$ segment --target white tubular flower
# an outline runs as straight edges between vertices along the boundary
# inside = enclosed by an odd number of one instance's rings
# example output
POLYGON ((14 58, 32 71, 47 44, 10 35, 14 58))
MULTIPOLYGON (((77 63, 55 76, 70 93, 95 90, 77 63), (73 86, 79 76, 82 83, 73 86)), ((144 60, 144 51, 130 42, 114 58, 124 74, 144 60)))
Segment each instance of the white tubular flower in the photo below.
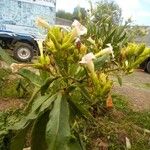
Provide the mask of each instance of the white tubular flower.
POLYGON ((103 48, 103 52, 107 53, 112 55, 112 58, 114 58, 114 54, 112 45, 109 43, 105 45, 109 46, 108 47, 104 49, 103 48))
POLYGON ((78 37, 79 36, 86 34, 87 34, 87 28, 81 24, 81 23, 76 20, 74 20, 73 24, 72 22, 72 27, 76 29, 78 37))
POLYGON ((93 59, 95 59, 96 58, 94 54, 91 52, 82 57, 82 60, 78 63, 85 65, 91 73, 94 73, 94 66, 93 59))
POLYGON ((96 57, 103 56, 101 55, 107 54, 111 54, 112 56, 112 58, 114 58, 114 54, 112 45, 110 43, 105 45, 109 46, 98 53, 97 52, 96 57))
POLYGON ((130 139, 126 137, 125 139, 126 141, 126 146, 127 150, 131 149, 131 146, 130 139))
POLYGON ((47 22, 43 19, 38 17, 36 20, 36 25, 40 27, 42 27, 48 29, 50 28, 50 26, 48 22, 47 22))

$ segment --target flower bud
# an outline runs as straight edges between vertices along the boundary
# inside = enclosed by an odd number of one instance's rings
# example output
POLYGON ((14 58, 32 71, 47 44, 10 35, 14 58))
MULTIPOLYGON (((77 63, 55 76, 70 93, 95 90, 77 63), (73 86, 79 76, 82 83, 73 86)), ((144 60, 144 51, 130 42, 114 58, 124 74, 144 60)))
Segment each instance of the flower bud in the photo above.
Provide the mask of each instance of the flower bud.
POLYGON ((85 55, 87 51, 87 47, 83 44, 81 44, 80 51, 81 54, 84 55, 85 55))
POLYGON ((107 44, 108 47, 102 50, 98 53, 97 52, 96 57, 103 56, 101 55, 107 54, 111 54, 114 59, 113 46, 112 48, 111 44, 107 44))

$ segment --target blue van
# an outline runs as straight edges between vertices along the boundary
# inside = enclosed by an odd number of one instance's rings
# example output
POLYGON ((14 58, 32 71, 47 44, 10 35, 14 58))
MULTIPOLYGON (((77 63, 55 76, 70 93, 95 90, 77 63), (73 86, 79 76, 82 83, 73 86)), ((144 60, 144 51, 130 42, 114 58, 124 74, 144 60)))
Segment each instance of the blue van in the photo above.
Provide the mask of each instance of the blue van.
POLYGON ((35 23, 35 21, 38 17, 42 18, 48 22, 50 24, 55 24, 56 6, 56 0, 0 0, 0 46, 3 48, 12 50, 12 53, 15 59, 19 61, 28 62, 26 61, 31 61, 35 53, 38 53, 38 48, 37 41, 38 39, 42 39, 44 37, 43 34, 38 28, 35 23))

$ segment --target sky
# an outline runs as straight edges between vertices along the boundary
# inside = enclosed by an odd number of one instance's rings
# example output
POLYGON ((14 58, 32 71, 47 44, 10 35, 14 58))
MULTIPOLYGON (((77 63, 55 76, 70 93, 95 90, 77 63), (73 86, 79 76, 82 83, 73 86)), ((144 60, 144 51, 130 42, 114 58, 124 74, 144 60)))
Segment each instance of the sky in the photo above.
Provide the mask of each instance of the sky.
MULTIPOLYGON (((150 0, 113 0, 116 1, 122 10, 123 17, 126 19, 131 18, 134 22, 134 24, 143 25, 149 25, 150 27, 150 0)), ((74 7, 78 6, 76 5, 81 5, 79 6, 87 8, 89 7, 88 0, 57 0, 57 7, 56 5, 57 10, 62 9, 68 12, 73 12, 74 7)))

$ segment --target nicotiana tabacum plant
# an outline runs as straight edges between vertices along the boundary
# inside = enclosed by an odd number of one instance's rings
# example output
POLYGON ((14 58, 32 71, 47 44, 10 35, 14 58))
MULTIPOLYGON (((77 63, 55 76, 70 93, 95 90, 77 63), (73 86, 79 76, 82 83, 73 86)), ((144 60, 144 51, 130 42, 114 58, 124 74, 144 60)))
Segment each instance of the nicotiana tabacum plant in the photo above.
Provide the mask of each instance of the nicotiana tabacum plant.
POLYGON ((138 46, 134 44, 130 44, 122 49, 119 56, 120 62, 115 61, 115 56, 113 52, 113 48, 110 43, 106 44, 104 49, 99 48, 96 41, 91 37, 85 38, 85 34, 87 33, 87 29, 76 20, 73 23, 70 29, 58 26, 49 26, 46 22, 39 18, 38 24, 47 30, 47 36, 44 42, 40 41, 38 42, 40 51, 39 61, 32 64, 17 64, 15 63, 11 64, 12 71, 26 78, 35 85, 35 89, 30 89, 34 91, 25 110, 25 116, 11 128, 15 133, 10 145, 10 150, 22 150, 25 144, 27 132, 31 131, 31 150, 76 150, 85 149, 85 145, 82 141, 80 135, 75 128, 78 126, 78 121, 81 117, 86 120, 88 119, 96 124, 95 113, 97 114, 106 112, 108 109, 113 107, 113 104, 111 96, 111 90, 113 85, 113 81, 109 77, 110 74, 114 74, 121 72, 130 73, 132 69, 140 63, 140 60, 148 56, 150 49, 145 48, 143 45, 138 46), (30 67, 35 68, 34 71, 24 67, 30 67))

